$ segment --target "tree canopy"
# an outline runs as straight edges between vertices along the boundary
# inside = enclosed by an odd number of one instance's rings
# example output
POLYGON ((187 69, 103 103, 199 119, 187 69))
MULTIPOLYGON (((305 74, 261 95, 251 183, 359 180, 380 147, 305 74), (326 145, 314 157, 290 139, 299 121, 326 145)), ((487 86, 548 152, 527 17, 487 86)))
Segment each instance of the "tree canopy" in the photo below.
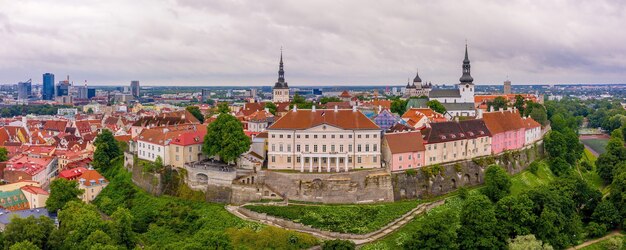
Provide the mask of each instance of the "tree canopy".
POLYGON ((84 193, 84 190, 79 189, 77 181, 62 179, 64 178, 57 178, 51 182, 50 187, 50 195, 46 202, 46 208, 50 211, 56 211, 63 208, 68 202, 75 201, 81 201, 78 197, 84 193))
POLYGON ((187 106, 186 109, 189 112, 197 119, 201 122, 199 123, 204 123, 205 118, 204 117, 204 116, 200 110, 198 106, 187 106))
POLYGON ((436 112, 440 113, 441 114, 445 114, 447 110, 446 109, 438 100, 430 100, 427 102, 427 106, 436 112))
POLYGON ((0 162, 3 162, 8 160, 8 150, 4 147, 0 147, 0 162))
POLYGON ((487 168, 485 175, 485 187, 480 191, 488 197, 491 201, 496 202, 509 194, 510 194, 510 189, 512 184, 509 176, 507 172, 501 167, 497 165, 492 165, 487 168))
POLYGON ((231 115, 221 113, 216 120, 208 125, 207 132, 202 149, 203 153, 208 156, 219 156, 221 160, 228 163, 234 161, 242 154, 248 151, 251 143, 251 141, 249 137, 245 135, 242 125, 238 119, 231 115))

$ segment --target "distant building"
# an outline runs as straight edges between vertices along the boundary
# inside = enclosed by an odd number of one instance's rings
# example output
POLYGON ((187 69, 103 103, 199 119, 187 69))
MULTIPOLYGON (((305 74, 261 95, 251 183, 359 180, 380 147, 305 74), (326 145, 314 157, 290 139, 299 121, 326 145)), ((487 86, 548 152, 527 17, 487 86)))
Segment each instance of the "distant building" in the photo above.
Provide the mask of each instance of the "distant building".
POLYGON ((131 90, 131 94, 136 97, 139 97, 140 95, 140 85, 139 81, 135 80, 136 81, 131 81, 131 85, 130 86, 131 90))
POLYGON ((283 64, 282 51, 281 49, 281 54, 280 58, 278 76, 278 80, 274 85, 272 93, 273 93, 272 100, 275 103, 289 102, 290 100, 288 83, 286 81, 285 83, 283 64))
POLYGON ((78 86, 77 89, 77 98, 80 99, 88 99, 88 92, 87 83, 86 80, 84 86, 78 86))
POLYGON ((62 96, 68 96, 69 94, 70 85, 69 80, 65 80, 63 81, 59 81, 59 82, 56 87, 56 95, 57 97, 62 96))
POLYGON ((30 80, 29 80, 25 82, 19 82, 18 85, 18 100, 27 100, 31 96, 32 90, 32 84, 30 80))
POLYGON ((209 89, 202 89, 201 96, 201 102, 204 103, 205 103, 210 99, 211 93, 209 89))
POLYGON ((405 90, 405 97, 412 97, 429 96, 429 93, 431 89, 432 85, 427 83, 423 84, 418 72, 416 70, 416 75, 413 81, 413 82, 412 86, 408 81, 405 90))
POLYGON ((505 80, 507 81, 504 81, 503 89, 503 93, 506 94, 511 94, 511 81, 509 80, 505 80))
POLYGON ((94 88, 88 88, 87 91, 87 99, 90 99, 96 96, 96 89, 94 88))
POLYGON ((54 91, 55 93, 54 86, 54 74, 50 73, 46 73, 43 76, 42 100, 54 100, 54 91))

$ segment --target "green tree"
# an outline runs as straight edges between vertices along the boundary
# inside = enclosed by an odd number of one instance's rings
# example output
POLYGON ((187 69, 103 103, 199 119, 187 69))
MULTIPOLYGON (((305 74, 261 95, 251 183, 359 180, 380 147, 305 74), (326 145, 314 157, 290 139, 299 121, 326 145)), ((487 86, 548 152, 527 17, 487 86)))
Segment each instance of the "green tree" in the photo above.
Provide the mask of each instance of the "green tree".
POLYGON ((526 107, 524 111, 525 116, 529 116, 539 123, 543 126, 547 125, 548 118, 547 113, 547 112, 544 106, 538 103, 533 102, 529 101, 528 103, 527 101, 526 107))
POLYGON ((230 113, 230 109, 227 102, 222 102, 217 105, 218 109, 218 112, 221 114, 228 114, 230 113))
POLYGON ((4 246, 10 246, 20 242, 27 241, 40 248, 44 249, 47 245, 48 238, 55 227, 52 219, 44 216, 37 218, 30 216, 26 218, 13 217, 3 232, 4 236, 4 246))
POLYGON ((545 136, 544 141, 545 145, 545 149, 549 157, 554 158, 562 157, 566 157, 567 151, 567 144, 565 136, 561 132, 557 131, 551 131, 545 136))
POLYGON ((129 249, 134 248, 135 244, 135 237, 134 233, 132 229, 132 225, 133 217, 131 213, 128 209, 122 207, 118 207, 116 211, 111 215, 112 220, 112 224, 111 229, 113 239, 119 244, 124 246, 129 249))
POLYGON ((8 150, 4 147, 0 147, 0 162, 3 162, 8 160, 8 150))
POLYGON ((58 219, 60 223, 59 229, 53 233, 59 232, 58 233, 57 237, 61 238, 61 241, 57 242, 58 246, 54 246, 54 248, 65 249, 71 249, 80 248, 84 246, 103 242, 99 242, 94 238, 102 238, 102 233, 97 233, 90 238, 91 234, 99 230, 103 232, 106 230, 106 223, 104 222, 100 213, 93 205, 75 201, 70 201, 58 214, 58 219))
POLYGON ((154 162, 144 162, 143 169, 144 172, 155 173, 157 173, 163 170, 164 168, 163 162, 161 157, 159 156, 158 155, 154 162))
POLYGON ((21 241, 10 246, 9 249, 10 250, 39 250, 42 249, 38 247, 33 243, 29 241, 21 241))
POLYGON ((266 102, 264 105, 264 107, 268 109, 268 110, 271 114, 276 115, 277 111, 277 105, 272 102, 266 102))
POLYGON ((502 109, 506 109, 508 104, 508 102, 505 97, 499 96, 492 101, 487 102, 488 110, 490 110, 493 108, 494 111, 496 111, 502 108, 502 109))
POLYGON ((68 202, 75 201, 80 202, 79 196, 83 194, 84 190, 78 189, 78 182, 74 181, 67 180, 62 178, 57 178, 51 182, 50 187, 50 195, 46 202, 46 208, 50 211, 56 211, 63 208, 68 202))
POLYGON ((110 161, 122 155, 123 153, 117 141, 111 131, 107 130, 103 130, 97 137, 94 143, 96 150, 94 153, 94 159, 93 163, 96 168, 100 170, 106 169, 106 166, 109 166, 110 161))
POLYGON ((200 110, 198 106, 187 106, 186 109, 189 112, 197 119, 201 122, 199 123, 204 123, 204 116, 200 110))
POLYGON ((549 165, 552 172, 557 176, 561 176, 567 173, 571 168, 571 167, 568 162, 561 157, 557 157, 559 158, 554 158, 550 161, 549 165))
POLYGON ((94 112, 94 110, 92 108, 88 108, 87 113, 88 114, 93 114, 94 112))
POLYGON ((619 212, 616 208, 614 204, 608 200, 604 200, 598 204, 595 209, 592 215, 592 220, 598 223, 606 225, 609 229, 616 228, 620 224, 621 220, 619 212))
POLYGON ((431 109, 441 114, 445 114, 446 112, 446 108, 437 100, 430 100, 427 102, 427 106, 431 109))
POLYGON ((407 101, 405 100, 400 99, 396 99, 392 101, 390 108, 391 112, 401 115, 403 115, 406 111, 407 105, 407 101))
POLYGON ((544 243, 540 240, 536 239, 535 235, 530 234, 528 235, 520 235, 509 241, 508 248, 509 246, 509 250, 553 250, 553 247, 548 244, 549 243, 544 243))
POLYGON ((242 124, 234 116, 227 114, 220 114, 215 121, 209 124, 202 149, 204 154, 210 156, 219 156, 221 160, 228 163, 234 161, 242 154, 248 151, 251 143, 250 138, 244 134, 242 124))
POLYGON ((325 241, 321 248, 324 250, 352 250, 356 248, 356 244, 353 241, 336 239, 335 240, 331 240, 325 241))
POLYGON ((609 195, 609 199, 615 206, 619 212, 622 218, 626 218, 626 172, 620 172, 614 176, 613 180, 610 186, 611 190, 609 195))
POLYGON ((448 209, 438 213, 429 213, 425 215, 419 227, 415 231, 412 237, 407 241, 403 243, 403 249, 458 249, 459 247, 457 243, 457 228, 460 220, 454 210, 448 209))
POLYGON ((335 96, 331 96, 329 97, 325 96, 320 99, 320 103, 323 104, 327 104, 329 102, 341 102, 341 99, 335 96))
POLYGON ((498 223, 501 229, 501 233, 506 233, 510 238, 520 235, 530 234, 534 228, 534 225, 537 219, 536 215, 533 211, 535 203, 526 195, 522 194, 518 196, 507 196, 501 199, 495 204, 496 218, 498 219, 498 223))
POLYGON ((518 110, 519 110, 520 114, 524 114, 525 108, 525 102, 524 98, 520 95, 517 95, 516 94, 515 99, 513 106, 518 110))
POLYGON ((460 215, 460 227, 458 231, 458 241, 461 249, 494 249, 504 247, 503 242, 498 238, 497 225, 498 223, 495 216, 495 210, 493 205, 487 197, 483 195, 472 195, 465 200, 460 215))
POLYGON ((480 191, 485 195, 492 201, 496 202, 502 198, 510 194, 510 189, 512 184, 509 176, 507 172, 501 167, 497 165, 492 165, 487 168, 485 175, 485 187, 480 191))

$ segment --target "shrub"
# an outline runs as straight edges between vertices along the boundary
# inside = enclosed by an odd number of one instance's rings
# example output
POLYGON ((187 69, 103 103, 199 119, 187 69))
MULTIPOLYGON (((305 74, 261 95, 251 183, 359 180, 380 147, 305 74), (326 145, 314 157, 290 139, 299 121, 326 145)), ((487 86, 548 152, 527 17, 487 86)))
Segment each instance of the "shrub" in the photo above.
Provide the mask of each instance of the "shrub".
POLYGON ((600 237, 606 234, 607 230, 606 226, 603 224, 599 224, 595 222, 590 222, 587 227, 588 236, 593 238, 600 237))
POLYGON ((469 193, 468 189, 465 187, 459 187, 458 189, 459 197, 464 200, 468 197, 469 193))
POLYGON ((589 171, 592 171, 593 170, 593 166, 588 162, 586 161, 582 161, 581 164, 582 169, 589 171))
POLYGON ((528 170, 529 168, 529 171, 535 175, 537 175, 537 172, 539 168, 539 163, 536 161, 535 161, 530 164, 528 170))
POLYGON ((322 247, 323 250, 352 250, 356 248, 356 246, 354 242, 347 240, 342 240, 337 239, 333 240, 325 241, 322 247))
POLYGON ((411 176, 411 177, 416 175, 417 173, 418 172, 414 169, 409 169, 405 171, 405 172, 407 176, 411 176))
POLYGON ((613 237, 611 238, 602 244, 605 249, 610 250, 618 250, 623 249, 623 239, 620 237, 613 237))

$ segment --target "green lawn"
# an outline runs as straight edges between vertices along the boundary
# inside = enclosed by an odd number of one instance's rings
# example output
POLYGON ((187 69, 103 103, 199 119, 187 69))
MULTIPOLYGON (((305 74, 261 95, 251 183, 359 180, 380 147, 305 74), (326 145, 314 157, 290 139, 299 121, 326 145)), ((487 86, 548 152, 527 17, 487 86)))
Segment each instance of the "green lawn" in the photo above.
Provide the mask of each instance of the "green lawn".
POLYGON ((511 189, 511 193, 514 195, 518 194, 528 189, 542 185, 546 185, 554 179, 555 177, 546 163, 540 160, 540 166, 538 170, 536 175, 528 171, 524 171, 516 175, 511 178, 512 185, 511 189))
POLYGON ((609 138, 596 138, 592 139, 583 139, 581 140, 584 144, 592 149, 596 152, 600 154, 601 154, 607 151, 605 149, 608 143, 609 138))
MULTIPOLYGON (((406 241, 412 237, 412 233, 420 229, 424 216, 420 216, 415 218, 411 221, 400 228, 396 231, 372 243, 364 245, 362 249, 365 250, 398 249, 402 249, 402 243, 406 241)), ((446 199, 446 203, 433 209, 428 212, 429 214, 434 213, 440 213, 449 210, 460 211, 463 203, 462 199, 457 196, 446 199)), ((472 190, 469 192, 479 192, 476 190, 472 190)))
MULTIPOLYGON (((604 245, 610 240, 608 239, 604 240, 603 240, 590 245, 582 248, 579 249, 581 250, 608 250, 611 248, 608 248, 604 245)), ((626 238, 625 236, 621 236, 623 242, 626 242, 626 238)), ((613 236, 616 237, 621 237, 619 236, 613 236)))
POLYGON ((317 228, 336 232, 340 232, 362 234, 374 231, 381 228, 416 207, 421 201, 404 201, 389 203, 350 205, 303 205, 293 204, 286 206, 249 205, 244 207, 251 210, 287 219, 317 228))
POLYGON ((581 175, 589 184, 598 189, 602 191, 603 194, 606 194, 608 191, 608 187, 604 185, 603 179, 599 176, 595 170, 595 162, 597 157, 592 154, 589 150, 585 148, 583 156, 580 162, 586 162, 593 166, 593 170, 589 171, 584 170, 579 167, 578 171, 581 175))

